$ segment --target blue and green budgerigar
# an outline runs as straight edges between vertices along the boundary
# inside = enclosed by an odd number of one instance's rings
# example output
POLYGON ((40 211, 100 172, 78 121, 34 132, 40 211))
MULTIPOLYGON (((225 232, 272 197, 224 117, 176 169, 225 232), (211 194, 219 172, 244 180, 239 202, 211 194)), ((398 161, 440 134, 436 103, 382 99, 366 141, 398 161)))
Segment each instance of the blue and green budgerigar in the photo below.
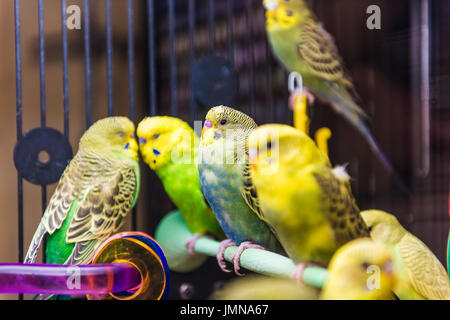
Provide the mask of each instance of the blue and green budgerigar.
POLYGON ((256 246, 262 246, 269 250, 282 251, 281 245, 268 225, 258 217, 260 209, 257 194, 249 172, 247 141, 249 135, 257 126, 253 119, 241 112, 226 106, 218 106, 210 109, 205 118, 199 150, 198 166, 201 188, 228 239, 223 242, 217 256, 219 264, 224 271, 223 253, 226 247, 233 244, 240 246, 233 259, 235 271, 238 275, 240 255, 245 248, 256 246))
MULTIPOLYGON (((204 234, 210 234, 221 240, 225 236, 215 216, 204 197, 201 190, 197 165, 197 157, 200 139, 188 123, 178 118, 166 116, 155 116, 147 117, 140 122, 137 129, 137 133, 141 155, 150 168, 155 171, 162 182, 167 193, 182 214, 185 221, 191 232, 196 233, 195 237, 204 234)), ((189 252, 193 253, 191 245, 189 252)))
POLYGON ((96 250, 103 241, 118 231, 124 222, 127 215, 132 209, 136 202, 140 185, 140 174, 138 160, 138 147, 135 137, 135 127, 132 121, 125 117, 109 117, 96 122, 84 133, 80 141, 78 151, 63 173, 54 193, 51 198, 30 245, 24 263, 33 263, 44 236, 47 237, 45 257, 48 264, 89 264, 93 258, 96 250))
POLYGON ((301 73, 303 80, 303 84, 316 96, 321 100, 330 103, 334 110, 343 117, 364 136, 370 147, 380 160, 389 173, 394 173, 390 162, 380 148, 366 124, 367 116, 359 104, 359 98, 355 90, 352 80, 346 71, 344 65, 332 36, 327 32, 319 22, 304 0, 263 0, 263 4, 266 10, 266 31, 274 54, 288 71, 301 73))

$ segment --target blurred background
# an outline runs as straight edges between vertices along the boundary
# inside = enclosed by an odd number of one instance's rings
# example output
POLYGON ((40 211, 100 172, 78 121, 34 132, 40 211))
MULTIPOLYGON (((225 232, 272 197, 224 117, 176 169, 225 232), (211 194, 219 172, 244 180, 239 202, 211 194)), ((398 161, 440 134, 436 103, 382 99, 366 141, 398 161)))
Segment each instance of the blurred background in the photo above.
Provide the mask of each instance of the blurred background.
MULTIPOLYGON (((0 182, 0 262, 20 262, 55 186, 30 183, 15 169, 13 158, 14 147, 23 134, 36 127, 53 127, 66 136, 75 153, 82 134, 92 122, 108 115, 126 115, 138 122, 146 115, 176 115, 193 124, 193 120, 201 120, 213 104, 228 104, 252 116, 258 124, 273 122, 292 124, 292 113, 288 108, 287 73, 271 54, 266 38, 262 0, 20 0, 0 1, 0 167, 3 173, 0 182), (65 29, 62 12, 73 4, 81 9, 80 29, 65 29), (15 73, 20 65, 19 78, 15 73)), ((333 164, 348 164, 353 190, 360 209, 379 208, 395 214, 403 225, 426 243, 443 263, 449 227, 448 200, 450 177, 450 42, 450 0, 338 0, 315 0, 309 2, 326 29, 332 34, 370 117, 373 134, 409 189, 410 195, 402 192, 377 161, 360 135, 326 105, 316 101, 311 112, 311 132, 326 125, 331 129, 330 154, 333 164), (366 27, 367 7, 374 4, 381 8, 381 30, 370 30, 366 27)), ((155 174, 142 164, 143 183, 137 208, 127 221, 124 230, 136 229, 153 235, 158 222, 173 207, 155 174)), ((220 272, 213 258, 199 269, 188 274, 172 274, 171 298, 207 298, 213 290, 234 276, 220 272)), ((17 296, 0 296, 5 299, 17 299, 17 296)))

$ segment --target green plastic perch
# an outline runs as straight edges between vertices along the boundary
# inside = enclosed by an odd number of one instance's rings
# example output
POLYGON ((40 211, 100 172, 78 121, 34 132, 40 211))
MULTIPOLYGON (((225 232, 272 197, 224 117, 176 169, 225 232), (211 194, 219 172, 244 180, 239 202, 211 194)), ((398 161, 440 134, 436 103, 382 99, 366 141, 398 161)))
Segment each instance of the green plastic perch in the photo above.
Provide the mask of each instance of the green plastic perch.
MULTIPOLYGON (((191 256, 185 246, 185 244, 193 235, 186 225, 179 211, 176 210, 166 215, 160 223, 156 231, 155 237, 157 241, 162 247, 167 259, 169 267, 172 271, 179 272, 188 272, 193 270, 200 266, 209 256, 215 257, 219 248, 219 242, 206 237, 200 237, 196 242, 194 247, 195 255, 191 256)), ((292 260, 284 256, 264 250, 249 248, 242 253, 240 263, 242 267, 255 272, 269 276, 277 277, 290 278, 296 266, 292 260)), ((307 284, 317 287, 322 287, 326 280, 328 273, 326 269, 315 267, 307 267, 304 272, 303 277, 303 281, 307 284)), ((237 249, 236 245, 225 249, 224 257, 227 261, 231 261, 232 256, 237 249)))

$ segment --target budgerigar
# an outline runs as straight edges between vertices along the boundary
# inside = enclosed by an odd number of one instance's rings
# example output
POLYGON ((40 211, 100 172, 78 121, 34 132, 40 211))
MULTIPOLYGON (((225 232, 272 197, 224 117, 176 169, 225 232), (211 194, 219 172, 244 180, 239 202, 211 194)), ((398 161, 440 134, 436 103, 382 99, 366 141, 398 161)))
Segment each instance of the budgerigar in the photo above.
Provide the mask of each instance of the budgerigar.
POLYGON ((46 251, 46 262, 52 264, 86 264, 90 263, 96 250, 103 241, 118 231, 136 202, 140 184, 140 174, 138 160, 138 147, 134 135, 135 127, 132 121, 125 117, 109 117, 96 122, 85 132, 80 141, 78 152, 66 168, 46 209, 30 245, 24 263, 33 263, 43 238, 47 234, 46 251))
MULTIPOLYGON (((314 262, 326 266, 337 248, 343 244, 355 238, 369 236, 368 230, 360 215, 356 202, 351 192, 349 177, 343 167, 332 168, 326 155, 319 150, 312 139, 302 132, 290 126, 278 124, 267 124, 259 127, 249 135, 249 148, 251 172, 251 176, 258 192, 261 209, 261 219, 267 222, 273 229, 290 258, 297 262, 314 262)), ((300 264, 295 277, 302 279, 304 265, 300 264)))
MULTIPOLYGON (((224 234, 213 213, 206 201, 201 190, 196 162, 200 139, 189 125, 180 119, 167 116, 146 117, 138 126, 137 132, 141 154, 144 160, 156 173, 161 180, 167 193, 182 214, 189 228, 196 236, 208 233, 220 239, 224 239, 224 234)), ((189 251, 193 253, 191 246, 189 251)))
POLYGON ((380 243, 377 243, 368 238, 361 238, 349 242, 338 249, 329 264, 329 274, 326 282, 322 290, 321 299, 326 300, 390 300, 394 298, 393 291, 396 281, 394 266, 392 259, 392 254, 388 247, 380 243))
MULTIPOLYGON (((382 242, 398 250, 406 267, 412 289, 418 294, 427 299, 440 300, 450 300, 450 286, 449 279, 444 267, 428 247, 419 239, 405 229, 399 222, 396 217, 388 213, 378 210, 368 210, 360 212, 369 229, 371 236, 374 241, 382 242)), ((399 297, 402 298, 401 292, 396 292, 399 297)))
POLYGON ((291 280, 257 275, 252 275, 242 279, 235 279, 228 283, 222 288, 214 292, 210 299, 217 300, 317 300, 319 297, 320 289, 302 283, 298 284, 291 280))
POLYGON ((281 246, 268 225, 259 218, 261 209, 259 207, 256 191, 249 175, 247 143, 248 136, 257 125, 250 117, 241 112, 226 106, 218 106, 211 109, 207 114, 202 133, 202 137, 199 149, 198 167, 201 187, 204 194, 228 239, 222 242, 217 256, 220 267, 226 271, 223 259, 223 253, 226 247, 235 244, 240 246, 233 258, 235 272, 238 274, 240 253, 246 248, 259 245, 269 250, 282 251, 281 246))
POLYGON ((389 172, 394 173, 391 164, 378 145, 365 122, 367 116, 357 103, 357 98, 351 78, 347 74, 337 48, 331 35, 320 24, 304 0, 262 0, 266 10, 266 31, 274 54, 287 70, 299 72, 302 76, 304 86, 308 87, 316 97, 331 104, 334 110, 341 115, 364 136, 370 147, 380 159, 384 166, 389 172))

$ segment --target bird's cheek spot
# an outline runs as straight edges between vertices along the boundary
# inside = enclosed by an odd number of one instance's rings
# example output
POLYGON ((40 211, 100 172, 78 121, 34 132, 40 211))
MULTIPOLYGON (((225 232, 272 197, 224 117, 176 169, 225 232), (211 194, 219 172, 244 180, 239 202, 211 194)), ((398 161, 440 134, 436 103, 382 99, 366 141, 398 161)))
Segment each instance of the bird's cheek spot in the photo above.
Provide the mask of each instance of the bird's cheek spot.
POLYGON ((124 148, 126 150, 128 150, 130 146, 130 145, 129 141, 128 144, 127 142, 124 148))
POLYGON ((218 132, 216 130, 214 133, 214 137, 216 140, 221 138, 222 135, 218 132))
POLYGON ((158 156, 159 155, 162 153, 158 150, 153 148, 152 150, 154 155, 158 156))
POLYGON ((147 142, 147 140, 145 138, 139 137, 139 143, 144 144, 148 143, 147 142))

